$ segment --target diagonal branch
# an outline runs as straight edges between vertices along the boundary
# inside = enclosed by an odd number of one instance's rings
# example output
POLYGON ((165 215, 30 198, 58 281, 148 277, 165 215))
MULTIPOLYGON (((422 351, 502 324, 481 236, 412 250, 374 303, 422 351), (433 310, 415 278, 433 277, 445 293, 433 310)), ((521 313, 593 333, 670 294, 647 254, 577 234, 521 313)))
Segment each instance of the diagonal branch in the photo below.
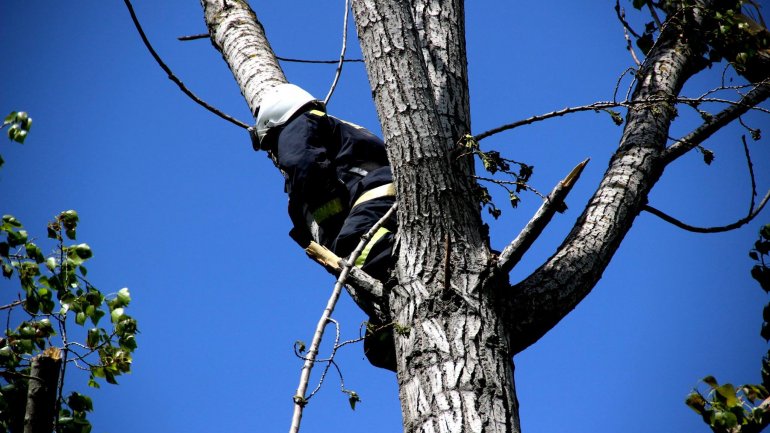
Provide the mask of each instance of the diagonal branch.
POLYGON ((578 179, 589 160, 586 159, 575 167, 566 178, 559 182, 550 194, 545 198, 543 203, 536 213, 519 234, 514 241, 505 248, 500 255, 497 266, 502 272, 507 273, 511 271, 539 236, 555 214, 557 212, 563 212, 566 208, 564 200, 578 179))
POLYGON ((397 207, 397 201, 370 230, 363 236, 355 249, 348 258, 343 262, 341 271, 325 309, 318 323, 302 369, 299 386, 294 397, 294 411, 290 429, 290 433, 295 433, 299 431, 303 409, 307 402, 305 395, 307 391, 310 375, 317 356, 326 325, 329 321, 349 274, 355 262, 376 231, 393 215, 397 207))
POLYGON ((528 118, 497 127, 474 136, 476 142, 495 134, 522 126, 551 118, 558 117, 573 113, 587 111, 596 111, 623 106, 627 103, 620 102, 601 101, 590 104, 576 107, 570 107, 539 115, 532 116, 528 118))
POLYGON ((173 74, 170 68, 166 65, 150 43, 135 13, 130 0, 123 0, 131 16, 133 22, 144 44, 155 60, 168 76, 168 78, 178 86, 180 90, 194 101, 221 118, 245 129, 248 129, 249 125, 226 114, 214 107, 204 101, 187 88, 181 80, 173 74))
POLYGON ((663 152, 662 157, 664 164, 668 164, 699 145, 717 131, 755 106, 770 97, 770 82, 767 79, 758 85, 744 96, 736 103, 728 107, 705 122, 689 134, 668 148, 663 152))

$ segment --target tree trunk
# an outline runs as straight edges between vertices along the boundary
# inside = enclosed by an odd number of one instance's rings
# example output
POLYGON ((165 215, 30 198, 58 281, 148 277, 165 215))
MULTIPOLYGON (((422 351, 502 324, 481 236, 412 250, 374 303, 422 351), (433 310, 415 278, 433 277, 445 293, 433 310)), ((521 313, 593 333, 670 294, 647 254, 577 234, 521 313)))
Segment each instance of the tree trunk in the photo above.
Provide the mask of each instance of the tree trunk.
MULTIPOLYGON (((359 35, 395 178, 399 200, 399 238, 397 276, 399 284, 390 293, 389 306, 394 322, 409 327, 408 335, 396 335, 398 374, 405 432, 519 432, 518 413, 507 334, 500 317, 494 295, 497 280, 489 280, 491 266, 487 239, 482 230, 478 201, 472 191, 469 161, 450 158, 459 131, 441 127, 454 104, 434 103, 437 94, 454 94, 435 67, 427 67, 418 37, 419 33, 407 2, 356 1, 353 5, 359 35)), ((446 58, 448 64, 463 65, 465 58, 446 58)), ((436 14, 440 16, 441 8, 434 5, 436 14)), ((466 111, 458 117, 468 120, 466 111)))
POLYGON ((61 363, 61 358, 41 354, 32 359, 30 378, 28 382, 27 404, 24 419, 24 433, 52 433, 56 406, 56 401, 61 363))

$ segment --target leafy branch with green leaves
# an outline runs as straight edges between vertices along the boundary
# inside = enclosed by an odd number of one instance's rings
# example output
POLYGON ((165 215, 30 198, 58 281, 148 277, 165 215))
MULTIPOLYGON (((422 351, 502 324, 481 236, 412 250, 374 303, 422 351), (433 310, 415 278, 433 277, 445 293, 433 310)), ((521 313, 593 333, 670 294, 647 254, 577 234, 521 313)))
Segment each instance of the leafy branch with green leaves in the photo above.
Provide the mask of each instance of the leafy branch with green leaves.
MULTIPOLYGON (((687 397, 686 404, 702 417, 704 422, 716 433, 757 433, 763 430, 770 422, 770 351, 763 357, 761 366, 762 383, 741 385, 737 387, 729 383, 721 384, 712 376, 708 376, 701 380, 709 389, 704 393, 695 388, 687 397)), ((752 276, 766 293, 770 293, 770 232, 770 223, 760 229, 759 237, 749 255, 756 262, 751 271, 752 276)), ((770 302, 763 309, 763 323, 760 334, 766 341, 770 341, 770 302)))
MULTIPOLYGON (((0 308, 6 316, 6 329, 0 340, 0 433, 30 432, 89 433, 92 427, 86 415, 94 409, 91 397, 75 392, 63 396, 67 367, 72 366, 89 372, 88 385, 99 389, 101 380, 117 385, 117 377, 130 372, 133 352, 136 348, 137 321, 124 311, 131 301, 130 291, 125 287, 107 296, 88 280, 86 264, 94 255, 89 244, 76 242, 79 216, 73 209, 58 214, 46 227, 47 239, 39 239, 31 236, 18 219, 11 215, 4 215, 0 223, 0 265, 3 277, 19 283, 16 299, 0 308)), ((32 120, 25 112, 13 112, 4 120, 3 127, 10 126, 8 133, 10 139, 23 144, 32 120)))

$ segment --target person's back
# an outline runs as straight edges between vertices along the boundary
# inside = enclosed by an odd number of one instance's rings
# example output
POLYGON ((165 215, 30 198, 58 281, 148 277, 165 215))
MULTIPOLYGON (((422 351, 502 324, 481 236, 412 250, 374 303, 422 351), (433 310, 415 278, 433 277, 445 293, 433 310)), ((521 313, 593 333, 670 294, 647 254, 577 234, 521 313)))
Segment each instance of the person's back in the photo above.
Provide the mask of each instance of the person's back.
MULTIPOLYGON (((284 84, 275 88, 262 99, 257 118, 255 149, 268 150, 286 178, 286 191, 289 196, 289 213, 294 226, 292 237, 296 239, 315 239, 341 257, 348 257, 364 236, 395 203, 395 191, 384 142, 366 129, 327 115, 323 110, 322 104, 305 91, 291 84, 284 84)), ((385 281, 393 267, 392 250, 397 223, 395 217, 384 223, 367 244, 355 263, 374 278, 385 281)), ((386 336, 383 342, 366 340, 367 357, 373 365, 394 370, 392 355, 392 338, 386 336)))

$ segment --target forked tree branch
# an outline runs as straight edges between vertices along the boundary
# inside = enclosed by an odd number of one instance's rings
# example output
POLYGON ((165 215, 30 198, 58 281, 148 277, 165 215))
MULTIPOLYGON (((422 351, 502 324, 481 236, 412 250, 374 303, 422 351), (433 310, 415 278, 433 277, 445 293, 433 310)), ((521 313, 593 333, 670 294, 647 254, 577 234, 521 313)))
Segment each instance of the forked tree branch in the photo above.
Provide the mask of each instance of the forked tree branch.
POLYGON ((700 53, 693 43, 693 31, 669 20, 666 27, 651 50, 638 74, 637 87, 631 97, 635 107, 627 113, 623 136, 598 188, 574 226, 554 255, 530 275, 514 286, 504 306, 512 353, 518 353, 542 337, 573 309, 595 286, 646 202, 649 193, 660 177, 665 167, 659 159, 666 145, 670 125, 676 114, 675 103, 683 85, 698 69, 700 53))
POLYGON ((514 241, 505 248, 500 255, 497 266, 502 272, 507 273, 511 271, 539 236, 555 214, 557 212, 563 212, 566 208, 564 200, 578 179, 589 160, 587 159, 580 163, 569 173, 567 177, 559 182, 550 194, 544 199, 543 203, 532 218, 525 227, 519 234, 514 241))

